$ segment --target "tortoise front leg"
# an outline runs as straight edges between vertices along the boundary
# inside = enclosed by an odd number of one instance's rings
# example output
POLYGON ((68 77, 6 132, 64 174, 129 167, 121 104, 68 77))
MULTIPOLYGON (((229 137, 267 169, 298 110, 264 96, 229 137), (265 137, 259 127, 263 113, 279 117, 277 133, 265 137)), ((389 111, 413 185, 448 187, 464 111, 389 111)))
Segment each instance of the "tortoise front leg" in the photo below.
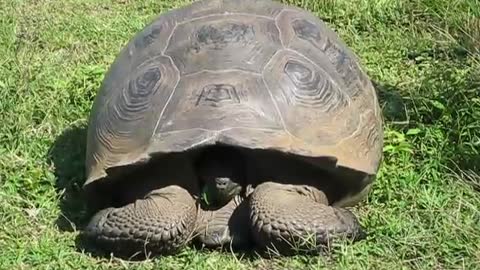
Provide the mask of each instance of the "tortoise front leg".
POLYGON ((197 217, 197 203, 194 197, 198 195, 198 184, 188 160, 181 156, 168 156, 151 164, 147 167, 132 172, 124 176, 122 181, 115 182, 105 195, 114 193, 118 201, 116 205, 97 212, 90 221, 84 232, 84 236, 96 243, 103 250, 123 256, 141 255, 146 252, 153 254, 171 254, 188 244, 193 235, 197 217))
POLYGON ((356 240, 362 238, 364 234, 357 219, 350 211, 329 206, 327 198, 323 192, 314 187, 305 185, 291 185, 266 182, 257 186, 250 197, 250 218, 254 240, 261 248, 270 248, 284 254, 304 251, 308 252, 320 250, 330 244, 331 240, 338 237, 344 237, 356 240))
POLYGON ((153 253, 167 254, 177 251, 186 244, 191 237, 194 229, 197 216, 195 200, 186 189, 175 185, 171 185, 166 187, 154 190, 149 193, 143 198, 119 208, 108 208, 98 212, 91 220, 85 231, 85 235, 96 242, 104 250, 116 253, 132 255, 136 253, 142 253, 145 251, 153 253))

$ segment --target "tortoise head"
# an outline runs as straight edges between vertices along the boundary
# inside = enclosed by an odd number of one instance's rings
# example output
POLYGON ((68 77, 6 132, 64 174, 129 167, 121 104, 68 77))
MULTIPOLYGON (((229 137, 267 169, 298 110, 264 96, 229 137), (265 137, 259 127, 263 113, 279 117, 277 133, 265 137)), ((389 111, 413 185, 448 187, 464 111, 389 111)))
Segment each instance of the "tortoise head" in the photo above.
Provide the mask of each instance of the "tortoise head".
POLYGON ((227 147, 219 147, 215 146, 205 150, 200 156, 196 164, 197 173, 202 187, 202 197, 207 205, 213 207, 221 207, 227 203, 236 196, 240 194, 246 182, 245 175, 245 169, 243 157, 236 148, 227 147))

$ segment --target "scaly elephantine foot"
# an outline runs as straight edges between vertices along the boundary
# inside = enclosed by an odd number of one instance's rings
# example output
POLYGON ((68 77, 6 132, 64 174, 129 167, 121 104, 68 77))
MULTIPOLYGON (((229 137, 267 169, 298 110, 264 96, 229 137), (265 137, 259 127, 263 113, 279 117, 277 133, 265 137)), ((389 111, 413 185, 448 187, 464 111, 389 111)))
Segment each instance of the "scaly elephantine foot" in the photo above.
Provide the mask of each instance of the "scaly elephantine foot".
POLYGON ((106 251, 129 256, 146 252, 154 254, 168 254, 176 251, 188 243, 192 236, 196 221, 197 215, 195 201, 188 191, 178 186, 174 185, 152 191, 144 198, 136 201, 120 208, 108 208, 98 212, 91 220, 84 233, 87 238, 93 240, 106 251))
POLYGON ((325 194, 314 187, 295 185, 287 185, 270 182, 266 182, 257 186, 250 197, 250 219, 255 242, 263 249, 268 248, 283 254, 289 254, 303 252, 319 251, 330 245, 333 239, 344 237, 348 239, 357 240, 365 236, 357 219, 350 211, 329 206, 325 194))
POLYGON ((208 248, 220 248, 224 247, 241 248, 248 246, 251 242, 250 235, 250 230, 248 214, 248 202, 239 196, 237 196, 227 204, 217 210, 206 210, 199 208, 198 221, 196 232, 197 239, 208 248))

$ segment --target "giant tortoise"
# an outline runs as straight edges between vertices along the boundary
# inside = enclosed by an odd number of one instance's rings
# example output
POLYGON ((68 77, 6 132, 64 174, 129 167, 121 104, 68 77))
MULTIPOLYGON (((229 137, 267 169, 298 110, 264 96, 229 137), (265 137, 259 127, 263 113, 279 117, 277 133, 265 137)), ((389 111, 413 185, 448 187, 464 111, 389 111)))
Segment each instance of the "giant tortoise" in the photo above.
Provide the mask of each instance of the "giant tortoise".
POLYGON ((85 191, 93 216, 83 233, 105 250, 117 252, 142 252, 146 250, 159 254, 173 254, 196 239, 209 246, 253 244, 257 247, 289 252, 305 239, 314 239, 312 249, 323 247, 338 238, 360 239, 365 234, 356 217, 346 208, 362 200, 370 190, 382 158, 383 130, 379 105, 372 83, 360 66, 357 57, 321 19, 302 9, 268 0, 203 0, 162 14, 133 38, 118 55, 105 77, 92 109, 88 132, 85 191))

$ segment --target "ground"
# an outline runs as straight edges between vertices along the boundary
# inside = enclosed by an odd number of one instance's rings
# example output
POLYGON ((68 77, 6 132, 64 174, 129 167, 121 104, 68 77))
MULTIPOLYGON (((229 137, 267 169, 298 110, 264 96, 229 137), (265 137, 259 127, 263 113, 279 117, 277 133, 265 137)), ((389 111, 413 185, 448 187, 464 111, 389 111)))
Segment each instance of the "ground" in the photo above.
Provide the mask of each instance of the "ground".
POLYGON ((85 128, 92 102, 105 73, 117 53, 134 34, 160 13, 190 1, 152 0, 0 0, 0 258, 0 269, 105 269, 109 268, 158 269, 314 269, 325 267, 338 269, 480 269, 480 82, 480 3, 476 0, 289 0, 284 2, 308 9, 326 21, 356 53, 377 88, 384 114, 385 128, 384 160, 375 185, 367 200, 353 209, 369 232, 368 238, 355 244, 341 243, 324 255, 268 259, 257 256, 205 251, 190 248, 178 255, 133 262, 107 257, 97 257, 78 248, 76 241, 78 230, 86 223, 80 190, 84 177, 85 128))

